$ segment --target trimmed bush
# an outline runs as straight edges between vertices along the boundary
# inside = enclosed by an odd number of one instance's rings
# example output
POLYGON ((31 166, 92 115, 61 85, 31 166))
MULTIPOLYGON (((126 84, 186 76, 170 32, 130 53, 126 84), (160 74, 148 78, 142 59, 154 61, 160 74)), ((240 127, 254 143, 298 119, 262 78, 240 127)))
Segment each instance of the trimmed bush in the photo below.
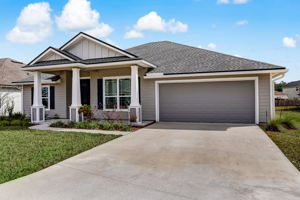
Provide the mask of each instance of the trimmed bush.
POLYGON ((10 124, 12 126, 23 126, 23 121, 21 120, 12 120, 10 124))
POLYGON ((50 127, 70 128, 87 129, 107 130, 111 130, 128 131, 132 131, 132 127, 121 122, 108 122, 108 121, 97 123, 99 122, 73 122, 71 121, 67 123, 65 123, 61 121, 58 121, 51 124, 50 123, 50 127))
POLYGON ((50 127, 52 127, 63 128, 65 124, 63 123, 65 122, 59 121, 55 122, 51 124, 50 123, 50 127))
POLYGON ((10 126, 10 122, 6 120, 2 120, 4 121, 0 121, 0 126, 4 127, 5 126, 10 126))
POLYGON ((18 113, 14 113, 9 116, 10 119, 13 120, 25 120, 26 118, 27 117, 23 114, 19 112, 18 113))
POLYGON ((99 128, 99 124, 96 122, 90 122, 89 125, 91 129, 98 129, 99 128))

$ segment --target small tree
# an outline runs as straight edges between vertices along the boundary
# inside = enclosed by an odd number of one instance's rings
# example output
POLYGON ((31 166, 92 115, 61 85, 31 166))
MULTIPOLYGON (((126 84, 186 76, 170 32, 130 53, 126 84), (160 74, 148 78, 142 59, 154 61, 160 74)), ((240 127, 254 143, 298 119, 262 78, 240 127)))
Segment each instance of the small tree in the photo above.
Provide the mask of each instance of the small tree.
POLYGON ((9 114, 7 115, 12 116, 14 110, 15 102, 11 99, 9 98, 8 102, 7 100, 5 107, 6 105, 5 110, 5 114, 9 114))
POLYGON ((282 92, 283 85, 284 87, 287 83, 283 81, 279 82, 281 83, 275 83, 275 91, 279 91, 282 92))
POLYGON ((6 93, 0 93, 0 115, 5 115, 6 105, 9 100, 9 96, 8 95, 10 94, 6 93))

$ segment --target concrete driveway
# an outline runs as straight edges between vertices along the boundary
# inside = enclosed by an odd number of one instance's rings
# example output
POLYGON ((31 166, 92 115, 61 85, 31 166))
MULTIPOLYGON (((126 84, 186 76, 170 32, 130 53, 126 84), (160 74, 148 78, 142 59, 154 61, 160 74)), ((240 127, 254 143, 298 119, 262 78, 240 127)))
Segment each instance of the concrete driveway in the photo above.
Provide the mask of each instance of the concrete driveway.
POLYGON ((172 200, 183 199, 231 199, 242 200, 254 199, 269 200, 279 199, 300 200, 300 174, 268 137, 256 126, 231 125, 219 124, 162 123, 158 123, 100 146, 34 174, 0 185, 0 199, 55 199, 103 199, 108 200, 123 199, 152 199, 172 200))

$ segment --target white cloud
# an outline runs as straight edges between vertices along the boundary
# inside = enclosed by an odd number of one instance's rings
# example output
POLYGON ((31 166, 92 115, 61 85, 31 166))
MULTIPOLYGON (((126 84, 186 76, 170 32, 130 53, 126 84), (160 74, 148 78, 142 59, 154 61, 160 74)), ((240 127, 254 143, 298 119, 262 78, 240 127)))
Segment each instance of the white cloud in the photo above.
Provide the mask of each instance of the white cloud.
POLYGON ((199 44, 198 48, 202 48, 201 44, 200 46, 199 44))
POLYGON ((284 46, 290 48, 295 48, 297 46, 297 42, 294 38, 290 37, 284 37, 282 41, 284 46))
POLYGON ((125 32, 124 38, 128 39, 131 38, 140 38, 144 37, 143 33, 133 29, 134 30, 131 30, 126 33, 125 32))
POLYGON ((90 1, 84 0, 69 0, 67 4, 65 5, 63 10, 60 16, 56 17, 56 22, 59 29, 61 30, 73 32, 83 31, 96 37, 106 37, 112 33, 113 29, 107 24, 100 22, 100 15, 98 11, 92 9, 90 1))
POLYGON ((217 3, 220 4, 229 4, 230 3, 229 0, 217 0, 217 3))
POLYGON ((249 2, 249 0, 217 0, 217 4, 228 4, 232 3, 237 4, 245 4, 249 2))
POLYGON ((106 41, 104 42, 106 42, 114 46, 119 47, 119 45, 114 41, 108 38, 104 40, 106 41))
POLYGON ((250 23, 246 20, 240 20, 242 21, 238 21, 237 20, 236 25, 240 26, 249 24, 250 23))
POLYGON ((244 4, 249 2, 249 0, 234 0, 234 3, 237 4, 244 4))
POLYGON ((6 35, 6 39, 12 42, 19 43, 31 43, 31 44, 40 42, 45 40, 51 34, 52 28, 52 22, 50 14, 51 9, 49 3, 45 2, 30 4, 23 8, 17 20, 15 27, 6 35))
POLYGON ((210 49, 216 49, 217 47, 217 45, 213 43, 209 43, 207 47, 210 49))
POLYGON ((241 58, 242 56, 238 54, 236 54, 233 56, 241 58))
POLYGON ((132 30, 131 30, 124 35, 125 38, 132 38, 143 37, 143 35, 142 31, 147 31, 166 32, 176 33, 181 32, 187 32, 188 28, 188 25, 174 19, 167 21, 157 14, 157 13, 153 11, 138 19, 132 30))

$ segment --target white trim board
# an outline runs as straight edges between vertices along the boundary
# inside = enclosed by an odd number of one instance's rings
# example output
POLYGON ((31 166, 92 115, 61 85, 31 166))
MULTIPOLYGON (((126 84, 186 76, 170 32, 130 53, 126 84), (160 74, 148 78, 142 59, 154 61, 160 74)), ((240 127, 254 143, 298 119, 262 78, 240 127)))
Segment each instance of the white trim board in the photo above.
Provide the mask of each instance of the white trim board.
POLYGON ((285 73, 289 71, 287 70, 257 70, 253 71, 248 71, 230 72, 221 72, 203 73, 184 74, 165 75, 162 73, 156 73, 150 74, 152 73, 147 74, 144 77, 144 79, 150 79, 167 78, 174 78, 193 77, 199 77, 204 76, 202 77, 209 76, 215 76, 234 75, 245 75, 254 74, 254 75, 258 74, 281 73, 285 73))
POLYGON ((199 79, 179 80, 167 80, 155 81, 155 110, 156 120, 158 123, 160 119, 159 114, 159 85, 162 84, 182 83, 205 82, 216 82, 235 81, 247 81, 251 80, 254 81, 255 93, 255 123, 259 125, 259 81, 258 77, 239 77, 237 78, 223 78, 203 79, 199 79))
POLYGON ((32 61, 28 64, 31 65, 36 63, 36 62, 47 54, 51 51, 71 61, 73 61, 75 60, 65 55, 60 53, 60 52, 56 50, 51 47, 49 47, 48 50, 47 50, 32 61))
MULTIPOLYGON (((116 97, 117 99, 117 109, 115 109, 116 111, 127 112, 128 112, 128 109, 121 109, 119 108, 120 104, 119 86, 119 80, 122 79, 130 79, 131 82, 131 76, 108 76, 106 77, 102 77, 102 81, 103 83, 102 88, 103 86, 103 92, 102 90, 103 94, 102 93, 103 97, 103 111, 114 111, 114 109, 107 109, 106 106, 106 97, 110 97, 105 95, 105 81, 108 80, 117 80, 117 95, 115 96, 110 96, 112 97, 116 97)), ((131 94, 130 97, 131 99, 131 94)), ((124 97, 126 97, 125 95, 124 97)))
MULTIPOLYGON (((54 65, 44 66, 28 67, 22 68, 22 70, 27 71, 35 71, 39 70, 44 71, 66 70, 67 68, 71 69, 76 67, 82 69, 96 69, 100 67, 103 67, 103 69, 106 67, 118 66, 123 67, 125 65, 136 65, 147 68, 150 67, 156 68, 156 66, 143 60, 134 60, 132 61, 123 61, 106 63, 92 64, 88 64, 76 63, 66 64, 54 65)), ((127 66, 125 66, 125 67, 129 67, 127 66)))

